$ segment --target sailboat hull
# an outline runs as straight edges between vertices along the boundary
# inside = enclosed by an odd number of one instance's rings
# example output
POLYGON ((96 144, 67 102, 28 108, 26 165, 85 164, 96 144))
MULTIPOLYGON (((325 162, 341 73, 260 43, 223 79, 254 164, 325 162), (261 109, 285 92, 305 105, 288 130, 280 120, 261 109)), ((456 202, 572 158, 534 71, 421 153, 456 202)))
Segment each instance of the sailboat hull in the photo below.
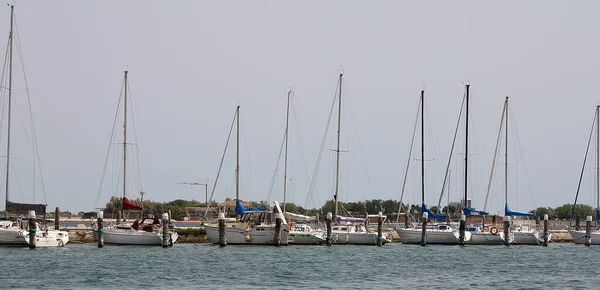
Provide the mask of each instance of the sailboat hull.
MULTIPOLYGON (((539 234, 541 233, 536 230, 532 230, 534 231, 523 231, 519 232, 519 231, 512 232, 514 235, 514 241, 510 244, 519 245, 542 245, 543 241, 543 235, 539 234)), ((551 234, 549 237, 549 242, 551 238, 551 234)))
MULTIPOLYGON (((68 232, 64 231, 50 230, 46 231, 38 230, 36 233, 36 247, 42 248, 47 247, 61 247, 65 245, 69 242, 69 237, 68 232)), ((25 246, 29 246, 29 235, 28 231, 18 228, 12 227, 10 228, 0 228, 0 244, 4 245, 25 246)))
POLYGON ((313 233, 310 233, 296 232, 293 231, 289 233, 288 244, 292 245, 317 245, 321 244, 325 242, 324 233, 317 232, 313 233))
MULTIPOLYGON (((377 233, 353 232, 355 233, 339 232, 332 232, 332 243, 337 244, 365 245, 377 245, 378 236, 377 233)), ((383 244, 390 242, 390 239, 384 233, 383 237, 383 244)))
MULTIPOLYGON (((455 231, 446 231, 434 230, 426 229, 426 243, 429 244, 454 245, 459 245, 459 233, 455 231)), ((410 228, 408 229, 395 229, 398 234, 401 242, 405 244, 421 244, 421 239, 422 229, 410 228)), ((465 242, 468 243, 472 237, 471 232, 465 232, 465 242)))
POLYGON ((66 245, 69 241, 69 236, 68 232, 64 231, 55 230, 41 231, 38 230, 36 234, 36 247, 40 248, 55 247, 62 247, 66 245))
POLYGON ((28 232, 19 228, 15 228, 11 227, 12 228, 0 228, 0 244, 7 245, 21 245, 25 246, 28 245, 28 240, 26 239, 27 233, 28 232))
MULTIPOLYGON (((575 244, 585 244, 585 238, 586 234, 585 230, 581 231, 571 230, 569 230, 569 234, 570 234, 575 244)), ((591 245, 600 245, 600 231, 595 230, 591 232, 591 245)))
MULTIPOLYGON (((494 235, 488 232, 472 232, 471 234, 471 238, 468 242, 468 244, 477 245, 503 245, 504 243, 504 235, 501 233, 494 235)), ((514 240, 514 234, 510 233, 509 236, 509 243, 512 243, 514 240)))
MULTIPOLYGON (((239 224, 237 225, 232 225, 225 228, 225 233, 228 245, 274 245, 275 237, 275 225, 262 225, 253 227, 248 231, 244 228, 245 224, 239 224)), ((219 230, 217 225, 207 225, 205 227, 207 236, 212 244, 219 244, 219 230)), ((287 224, 281 226, 281 236, 280 245, 287 245, 289 238, 289 230, 287 224)))
MULTIPOLYGON (((103 232, 103 236, 104 244, 123 245, 152 245, 157 246, 162 245, 162 233, 156 232, 151 232, 131 230, 107 230, 103 232)), ((177 241, 178 235, 176 232, 169 232, 169 234, 173 244, 177 241)))

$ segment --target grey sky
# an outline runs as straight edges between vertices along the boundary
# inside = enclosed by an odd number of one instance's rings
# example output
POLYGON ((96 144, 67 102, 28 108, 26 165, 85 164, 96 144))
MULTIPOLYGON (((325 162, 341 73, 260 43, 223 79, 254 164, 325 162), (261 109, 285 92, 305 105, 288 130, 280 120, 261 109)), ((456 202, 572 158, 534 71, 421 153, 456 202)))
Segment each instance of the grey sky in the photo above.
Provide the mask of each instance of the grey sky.
MULTIPOLYGON (((235 106, 241 104, 243 128, 242 200, 266 200, 284 128, 286 92, 290 86, 295 90, 295 102, 310 172, 313 168, 340 68, 344 71, 344 97, 349 99, 365 161, 355 145, 343 158, 360 161, 358 166, 346 160, 347 167, 359 170, 344 169, 341 198, 347 201, 398 198, 420 89, 425 86, 429 119, 438 141, 435 170, 429 170, 427 202, 437 204, 441 179, 466 81, 472 85, 473 147, 478 149, 472 176, 474 204, 481 207, 504 97, 508 93, 532 183, 534 203, 523 185, 514 188, 521 193, 511 207, 524 210, 537 206, 554 206, 572 201, 596 103, 600 44, 596 39, 598 2, 591 1, 523 1, 495 2, 467 1, 411 2, 307 1, 226 1, 19 1, 15 7, 34 111, 49 206, 76 211, 93 209, 124 68, 129 67, 131 88, 139 139, 141 170, 146 198, 162 201, 178 198, 203 200, 202 188, 191 189, 176 182, 214 179, 235 106), (367 166, 372 192, 360 170, 367 166)), ((297 145, 291 145, 295 151, 292 201, 303 206, 308 186, 297 145)), ((317 204, 331 198, 331 151, 325 153, 319 177, 317 204)), ((234 158, 227 158, 227 170, 216 194, 218 200, 234 196, 233 175, 234 158)), ((3 39, 8 39, 9 8, 0 13, 3 39)), ((415 184, 406 195, 407 202, 421 202, 415 184)), ((346 130, 355 136, 350 113, 346 111, 346 130)), ((14 194, 16 201, 30 201, 30 193, 14 194)), ((453 200, 458 200, 460 185, 453 183, 453 200)), ((273 198, 281 200, 279 176, 273 198)), ((591 193, 585 193, 582 200, 591 204, 591 193)), ((100 200, 108 200, 110 193, 106 192, 100 200)), ((418 182, 411 173, 409 183, 418 182)))

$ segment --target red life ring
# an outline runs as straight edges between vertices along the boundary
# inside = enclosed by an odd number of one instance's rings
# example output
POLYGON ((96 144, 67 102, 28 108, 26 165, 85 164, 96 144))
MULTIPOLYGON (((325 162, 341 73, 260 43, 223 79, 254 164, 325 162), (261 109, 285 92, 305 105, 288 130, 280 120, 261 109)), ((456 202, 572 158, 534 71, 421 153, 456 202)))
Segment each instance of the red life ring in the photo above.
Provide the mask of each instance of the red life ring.
POLYGON ((498 233, 498 229, 497 227, 493 227, 490 229, 490 233, 493 235, 497 235, 498 233))

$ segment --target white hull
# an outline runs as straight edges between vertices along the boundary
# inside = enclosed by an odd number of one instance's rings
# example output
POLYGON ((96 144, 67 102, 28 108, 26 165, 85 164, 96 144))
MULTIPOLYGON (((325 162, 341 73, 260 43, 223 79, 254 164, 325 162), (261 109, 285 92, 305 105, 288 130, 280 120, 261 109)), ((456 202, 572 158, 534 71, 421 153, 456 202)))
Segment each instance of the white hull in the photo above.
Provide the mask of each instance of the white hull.
MULTIPOLYGON (((569 234, 572 236, 574 244, 585 244, 585 238, 586 234, 585 230, 581 231, 569 230, 569 234)), ((591 231, 591 245, 600 245, 600 231, 594 230, 595 231, 591 231)))
MULTIPOLYGON (((64 231, 51 230, 45 231, 38 230, 36 233, 36 247, 44 248, 47 247, 62 247, 69 242, 69 237, 68 232, 64 231)), ((15 227, 9 228, 0 228, 0 244, 6 245, 25 246, 29 246, 29 232, 15 227)))
POLYGON ((36 247, 42 248, 51 247, 64 247, 69 241, 69 235, 67 231, 54 230, 42 231, 38 230, 36 233, 36 247))
MULTIPOLYGON (((351 233, 343 232, 332 232, 332 243, 337 244, 341 244, 364 245, 376 245, 377 243, 378 237, 377 233, 367 232, 355 232, 351 233)), ((385 233, 383 236, 383 244, 390 242, 390 241, 385 233)))
MULTIPOLYGON (((443 231, 426 229, 426 243, 429 244, 457 245, 459 244, 459 233, 455 231, 443 231)), ((421 239, 422 229, 410 228, 406 229, 395 229, 398 234, 402 243, 409 244, 421 244, 421 239)), ((472 237, 471 232, 465 231, 465 242, 468 243, 472 237)))
MULTIPOLYGON (((468 241, 468 244, 477 245, 503 245, 504 241, 504 234, 502 233, 498 233, 494 235, 488 232, 472 232, 470 241, 468 241)), ((511 232, 509 235, 509 243, 512 243, 514 240, 514 236, 511 232)))
POLYGON ((20 245, 27 246, 29 241, 25 238, 28 234, 28 232, 19 228, 13 227, 8 228, 0 228, 0 244, 7 245, 20 245))
MULTIPOLYGON (((517 232, 510 232, 514 234, 514 240, 512 244, 517 245, 541 245, 543 242, 543 234, 539 234, 541 233, 537 231, 529 231, 521 232, 515 231, 517 232)), ((551 238, 551 234, 549 237, 549 242, 551 238)))
POLYGON ((323 233, 319 232, 310 233, 300 232, 295 232, 293 231, 289 233, 288 243, 290 244, 301 245, 317 245, 321 244, 325 242, 325 238, 323 238, 323 233))
MULTIPOLYGON (((235 226, 230 226, 225 228, 225 232, 228 245, 273 245, 275 236, 275 225, 265 225, 263 226, 255 226, 248 232, 245 230, 235 226)), ((205 226, 207 236, 212 244, 219 244, 219 233, 218 226, 214 225, 205 226)), ((288 234, 289 232, 287 224, 282 224, 281 229, 281 245, 287 245, 289 238, 288 234)))
MULTIPOLYGON (((125 245, 162 245, 162 233, 131 230, 105 230, 103 233, 104 244, 125 245)), ((176 241, 179 235, 175 232, 170 233, 173 245, 176 241)))

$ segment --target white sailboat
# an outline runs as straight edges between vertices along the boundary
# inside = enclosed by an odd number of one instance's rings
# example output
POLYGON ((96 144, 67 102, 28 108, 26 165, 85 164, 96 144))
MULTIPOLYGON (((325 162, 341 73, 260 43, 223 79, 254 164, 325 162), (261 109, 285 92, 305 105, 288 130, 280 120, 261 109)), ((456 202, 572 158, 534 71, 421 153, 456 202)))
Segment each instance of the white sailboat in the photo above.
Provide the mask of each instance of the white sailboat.
POLYGON ((285 140, 284 161, 283 190, 283 212, 289 223, 289 228, 288 243, 298 245, 318 245, 325 242, 324 233, 321 229, 311 227, 310 223, 316 222, 316 218, 308 216, 293 213, 289 213, 286 211, 287 197, 287 183, 288 177, 287 173, 288 157, 289 122, 290 99, 291 99, 293 91, 289 89, 287 98, 286 122, 284 140, 285 140))
MULTIPOLYGON (((7 96, 8 107, 7 130, 6 170, 5 189, 5 220, 0 221, 0 244, 23 246, 29 245, 29 240, 28 221, 22 217, 26 215, 35 218, 38 213, 45 221, 46 208, 46 204, 32 204, 11 202, 9 199, 10 185, 11 139, 11 131, 12 91, 13 65, 14 17, 14 5, 10 5, 11 12, 10 19, 10 27, 8 49, 8 84, 6 87, 8 91, 7 96)), ((36 247, 61 247, 65 245, 69 242, 69 232, 49 229, 45 225, 41 225, 36 222, 37 229, 35 235, 36 247)))
MULTIPOLYGON (((236 150, 236 214, 241 217, 232 222, 226 223, 225 231, 225 235, 228 245, 276 245, 276 237, 280 238, 280 245, 288 245, 289 237, 289 227, 283 214, 280 215, 282 222, 278 234, 275 221, 275 215, 283 212, 280 207, 278 202, 274 200, 274 210, 267 210, 265 206, 261 206, 256 208, 245 208, 241 202, 239 195, 239 130, 240 126, 239 121, 239 116, 240 106, 238 106, 234 118, 237 127, 236 150)), ((213 222, 205 225, 206 233, 211 243, 215 244, 219 244, 219 232, 217 220, 213 222)), ((209 203, 212 198, 217 184, 221 166, 220 167, 217 175, 209 203)))
MULTIPOLYGON (((504 241, 504 235, 499 235, 499 229, 494 225, 490 226, 486 226, 482 223, 479 223, 465 229, 471 233, 471 239, 465 243, 475 245, 502 245, 504 241)), ((485 205, 483 210, 478 211, 471 208, 467 205, 468 197, 468 145, 469 137, 468 139, 469 111, 469 93, 470 85, 466 84, 465 107, 465 170, 464 174, 465 180, 464 188, 465 192, 464 197, 463 212, 466 217, 472 217, 481 216, 484 222, 486 217, 489 213, 485 211, 485 205)), ((514 236, 511 232, 509 235, 509 242, 514 241, 514 236)), ((502 121, 504 118, 505 108, 502 115, 502 121)))
MULTIPOLYGON (((427 244, 434 244, 455 245, 459 245, 459 232, 454 229, 449 225, 445 224, 431 224, 426 226, 425 236, 427 244)), ((446 215, 433 213, 427 206, 425 202, 425 174, 424 167, 425 163, 424 152, 424 90, 422 90, 420 97, 421 127, 421 186, 422 208, 422 212, 427 212, 430 220, 444 220, 448 217, 446 215)), ((400 241, 406 244, 420 244, 422 241, 422 228, 414 227, 412 228, 396 228, 400 241)), ((471 232, 465 232, 465 241, 469 241, 471 238, 471 232)))
MULTIPOLYGON (((119 224, 106 228, 103 232, 103 236, 104 244, 123 245, 162 245, 162 236, 161 221, 156 218, 138 218, 133 223, 119 224)), ((143 210, 143 206, 139 206, 132 202, 126 197, 127 181, 126 175, 127 171, 127 113, 128 91, 128 71, 124 71, 124 111, 123 138, 123 156, 122 205, 122 210, 143 210)), ((177 240, 178 234, 170 229, 169 234, 169 245, 173 245, 177 240)))
MULTIPOLYGON (((600 186, 599 188, 600 180, 600 105, 597 105, 593 124, 595 124, 596 134, 596 174, 595 178, 596 186, 596 224, 597 226, 600 216, 600 186)), ((575 229, 570 229, 569 232, 572 237, 575 244, 585 244, 586 242, 587 234, 585 228, 580 228, 578 224, 575 229)), ((600 230, 596 228, 590 231, 590 245, 600 245, 600 230)), ((581 173, 583 176, 583 171, 585 168, 586 161, 592 134, 590 134, 590 139, 588 142, 588 148, 586 151, 586 157, 584 160, 583 168, 581 173)), ((579 193, 579 189, 581 185, 581 176, 573 208, 573 213, 576 205, 579 193)))
MULTIPOLYGON (((336 244, 372 245, 376 245, 379 238, 378 233, 370 230, 367 225, 368 218, 360 218, 346 217, 339 215, 339 203, 338 205, 339 188, 341 137, 341 125, 342 103, 342 87, 343 73, 339 73, 338 92, 339 92, 338 99, 337 137, 336 160, 335 186, 334 197, 334 217, 336 224, 332 228, 332 242, 336 244)), ((382 240, 383 244, 391 242, 391 238, 386 233, 382 233, 382 240)))
MULTIPOLYGON (((514 220, 509 233, 513 232, 514 238, 511 244, 518 245, 541 245, 543 242, 543 233, 541 233, 535 228, 525 225, 515 225, 514 220)), ((505 133, 505 172, 504 176, 505 180, 505 197, 504 218, 517 217, 533 217, 532 213, 519 212, 511 210, 508 205, 508 137, 509 129, 508 131, 509 124, 508 120, 509 114, 509 99, 507 95, 504 105, 504 113, 506 130, 505 133)), ((504 238, 505 235, 503 231, 498 234, 504 238)), ((551 240, 551 235, 549 235, 548 240, 551 240)), ((509 234, 509 239, 511 238, 509 234)))

